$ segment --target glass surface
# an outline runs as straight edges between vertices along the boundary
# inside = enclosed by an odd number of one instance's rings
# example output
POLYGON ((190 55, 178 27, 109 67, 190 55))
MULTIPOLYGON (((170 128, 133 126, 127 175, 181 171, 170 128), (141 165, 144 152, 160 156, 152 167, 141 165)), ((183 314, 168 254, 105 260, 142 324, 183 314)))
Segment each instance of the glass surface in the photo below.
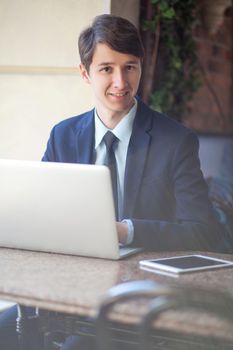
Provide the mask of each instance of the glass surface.
POLYGON ((204 267, 220 265, 224 265, 228 263, 229 262, 225 262, 213 260, 209 258, 205 258, 197 256, 189 256, 187 257, 178 257, 167 259, 162 259, 152 260, 151 262, 158 264, 164 265, 177 268, 186 269, 193 268, 204 267))

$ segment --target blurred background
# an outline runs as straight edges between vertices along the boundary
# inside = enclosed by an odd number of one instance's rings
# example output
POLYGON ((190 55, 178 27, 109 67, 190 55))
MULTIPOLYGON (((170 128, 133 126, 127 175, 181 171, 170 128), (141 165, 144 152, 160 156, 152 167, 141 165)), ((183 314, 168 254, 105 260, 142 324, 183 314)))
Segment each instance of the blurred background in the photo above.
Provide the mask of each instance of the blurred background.
POLYGON ((139 92, 140 97, 153 108, 166 113, 201 134, 223 136, 233 138, 233 39, 232 0, 92 0, 0 0, 0 158, 40 160, 44 152, 51 127, 60 120, 79 114, 93 107, 93 99, 88 85, 83 83, 78 72, 79 57, 77 47, 77 41, 80 31, 89 24, 96 15, 107 13, 126 17, 137 26, 141 33, 146 52, 143 75, 139 92))

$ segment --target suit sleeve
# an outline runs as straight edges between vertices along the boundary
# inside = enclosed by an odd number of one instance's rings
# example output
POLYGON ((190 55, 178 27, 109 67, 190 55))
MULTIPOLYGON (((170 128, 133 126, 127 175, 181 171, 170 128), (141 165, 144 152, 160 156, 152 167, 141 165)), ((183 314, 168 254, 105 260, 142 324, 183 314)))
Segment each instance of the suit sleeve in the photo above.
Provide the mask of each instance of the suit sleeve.
POLYGON ((47 147, 45 152, 42 158, 42 161, 56 161, 56 158, 54 150, 54 134, 55 126, 51 131, 49 139, 47 143, 47 147))
MULTIPOLYGON (((134 226, 134 238, 133 245, 140 246, 150 250, 160 251, 179 250, 200 250, 209 251, 228 252, 225 243, 225 232, 222 226, 220 226, 215 218, 211 202, 208 197, 208 190, 201 171, 198 155, 198 149, 199 147, 198 140, 195 134, 189 133, 181 140, 176 144, 170 164, 170 169, 169 180, 172 186, 175 206, 173 218, 168 220, 159 220, 155 218, 146 219, 131 218, 134 226)), ((151 194, 153 196, 153 188, 151 194)))

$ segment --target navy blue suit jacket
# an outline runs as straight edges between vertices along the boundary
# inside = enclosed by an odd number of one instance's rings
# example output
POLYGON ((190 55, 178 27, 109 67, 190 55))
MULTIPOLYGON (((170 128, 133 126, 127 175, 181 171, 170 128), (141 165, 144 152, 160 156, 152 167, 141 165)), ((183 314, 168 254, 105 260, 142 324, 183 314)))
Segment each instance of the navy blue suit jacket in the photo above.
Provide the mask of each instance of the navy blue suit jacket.
MULTIPOLYGON (((223 233, 215 220, 212 207, 208 198, 207 187, 202 175, 198 155, 198 140, 195 134, 177 122, 159 113, 153 111, 140 101, 138 101, 138 107, 134 122, 132 134, 128 149, 125 173, 124 208, 124 217, 132 220, 135 233, 133 245, 155 250, 204 250, 223 251, 223 233)), ((64 120, 53 128, 43 160, 48 161, 92 164, 94 141, 94 111, 92 110, 79 116, 64 120)))

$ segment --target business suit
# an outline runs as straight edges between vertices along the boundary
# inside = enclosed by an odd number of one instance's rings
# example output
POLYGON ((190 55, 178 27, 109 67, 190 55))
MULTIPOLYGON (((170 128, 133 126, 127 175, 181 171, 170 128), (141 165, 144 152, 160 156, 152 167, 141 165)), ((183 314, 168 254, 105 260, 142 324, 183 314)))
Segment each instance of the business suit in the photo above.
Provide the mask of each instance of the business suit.
MULTIPOLYGON (((139 100, 131 137, 128 150, 125 174, 124 206, 123 211, 124 217, 132 220, 134 227, 134 238, 133 245, 155 250, 212 250, 223 251, 223 233, 214 218, 211 205, 208 198, 206 185, 199 167, 198 150, 198 139, 192 132, 173 120, 152 110, 139 100)), ((51 133, 43 160, 47 161, 81 163, 87 164, 94 162, 93 152, 94 142, 94 111, 93 110, 79 116, 68 119, 55 126, 51 133)))

